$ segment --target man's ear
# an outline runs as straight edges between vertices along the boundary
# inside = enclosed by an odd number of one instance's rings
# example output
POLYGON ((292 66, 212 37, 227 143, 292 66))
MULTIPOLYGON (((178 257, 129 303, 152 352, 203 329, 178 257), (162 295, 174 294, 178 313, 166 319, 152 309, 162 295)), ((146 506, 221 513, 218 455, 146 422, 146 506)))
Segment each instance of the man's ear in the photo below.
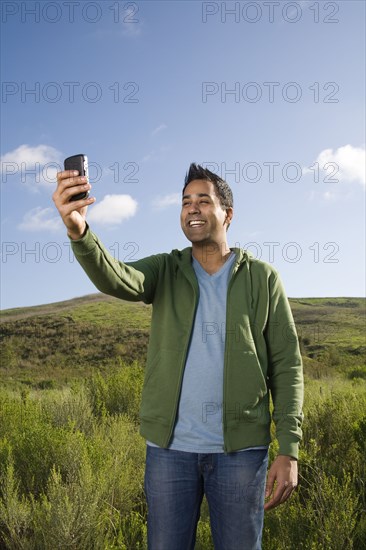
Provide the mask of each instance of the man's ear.
POLYGON ((234 212, 232 207, 228 207, 226 210, 226 214, 225 223, 229 226, 232 220, 234 212))

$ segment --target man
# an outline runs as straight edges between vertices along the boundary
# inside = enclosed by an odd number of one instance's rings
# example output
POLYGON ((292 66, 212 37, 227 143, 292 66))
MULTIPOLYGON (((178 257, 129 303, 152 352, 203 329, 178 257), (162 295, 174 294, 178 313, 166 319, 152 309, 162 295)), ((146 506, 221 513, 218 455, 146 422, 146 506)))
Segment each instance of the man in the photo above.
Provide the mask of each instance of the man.
POLYGON ((140 433, 147 439, 145 481, 145 490, 148 507, 148 545, 150 550, 189 550, 194 548, 201 503, 204 493, 208 501, 213 542, 217 550, 260 550, 264 512, 286 501, 297 484, 298 445, 301 438, 303 387, 302 364, 297 335, 288 301, 278 273, 270 264, 256 259, 246 251, 228 246, 227 231, 233 217, 233 197, 229 185, 216 175, 196 164, 191 164, 185 180, 182 198, 181 228, 193 246, 166 254, 158 254, 130 263, 119 262, 109 254, 85 222, 87 207, 95 198, 69 202, 71 195, 91 188, 85 179, 66 172, 58 173, 58 185, 53 198, 67 228, 76 258, 99 290, 126 300, 143 301, 153 305, 151 330, 140 413, 140 433), (268 471, 266 494, 265 487, 271 417, 269 407, 270 393, 274 404, 273 414, 280 451, 268 471))

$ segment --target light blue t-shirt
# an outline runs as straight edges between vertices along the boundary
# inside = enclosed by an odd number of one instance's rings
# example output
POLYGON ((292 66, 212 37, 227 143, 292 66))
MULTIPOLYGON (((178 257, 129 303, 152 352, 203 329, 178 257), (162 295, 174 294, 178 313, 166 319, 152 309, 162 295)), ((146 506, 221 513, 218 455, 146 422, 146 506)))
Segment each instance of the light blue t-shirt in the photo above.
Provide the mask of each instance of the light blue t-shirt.
MULTIPOLYGON (((192 264, 196 274, 199 286, 199 298, 192 336, 185 367, 183 378, 177 418, 169 449, 198 453, 213 453, 224 452, 223 425, 223 383, 227 288, 236 255, 233 251, 220 270, 211 275, 207 273, 196 259, 192 258, 192 264)), ((156 447, 154 443, 147 440, 147 444, 156 447)))

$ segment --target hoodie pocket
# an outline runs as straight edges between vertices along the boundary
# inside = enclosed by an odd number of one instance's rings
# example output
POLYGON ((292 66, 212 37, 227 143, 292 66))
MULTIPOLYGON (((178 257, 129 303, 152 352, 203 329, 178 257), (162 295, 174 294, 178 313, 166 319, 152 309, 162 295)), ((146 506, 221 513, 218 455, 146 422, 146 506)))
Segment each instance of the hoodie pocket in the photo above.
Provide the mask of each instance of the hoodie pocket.
POLYGON ((252 351, 235 350, 230 355, 230 362, 227 366, 226 393, 226 401, 234 407, 239 407, 244 410, 251 409, 257 406, 258 404, 268 392, 266 381, 260 364, 256 354, 252 351))
POLYGON ((159 350, 151 361, 147 363, 143 386, 143 390, 146 387, 153 372, 155 367, 158 363, 160 359, 160 350, 159 350))
POLYGON ((182 352, 179 350, 174 350, 160 349, 147 368, 147 370, 143 386, 140 413, 141 418, 147 418, 159 420, 160 422, 168 425, 171 421, 179 396, 180 365, 182 361, 182 352))

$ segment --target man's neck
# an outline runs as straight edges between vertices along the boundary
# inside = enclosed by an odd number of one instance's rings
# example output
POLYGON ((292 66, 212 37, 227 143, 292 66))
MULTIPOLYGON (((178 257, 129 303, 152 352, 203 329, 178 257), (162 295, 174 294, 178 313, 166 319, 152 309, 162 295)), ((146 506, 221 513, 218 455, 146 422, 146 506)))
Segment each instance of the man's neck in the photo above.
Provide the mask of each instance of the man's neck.
POLYGON ((210 274, 216 273, 224 264, 228 258, 231 252, 227 242, 225 241, 219 245, 215 243, 203 244, 192 243, 192 253, 193 257, 197 260, 205 271, 210 274))

